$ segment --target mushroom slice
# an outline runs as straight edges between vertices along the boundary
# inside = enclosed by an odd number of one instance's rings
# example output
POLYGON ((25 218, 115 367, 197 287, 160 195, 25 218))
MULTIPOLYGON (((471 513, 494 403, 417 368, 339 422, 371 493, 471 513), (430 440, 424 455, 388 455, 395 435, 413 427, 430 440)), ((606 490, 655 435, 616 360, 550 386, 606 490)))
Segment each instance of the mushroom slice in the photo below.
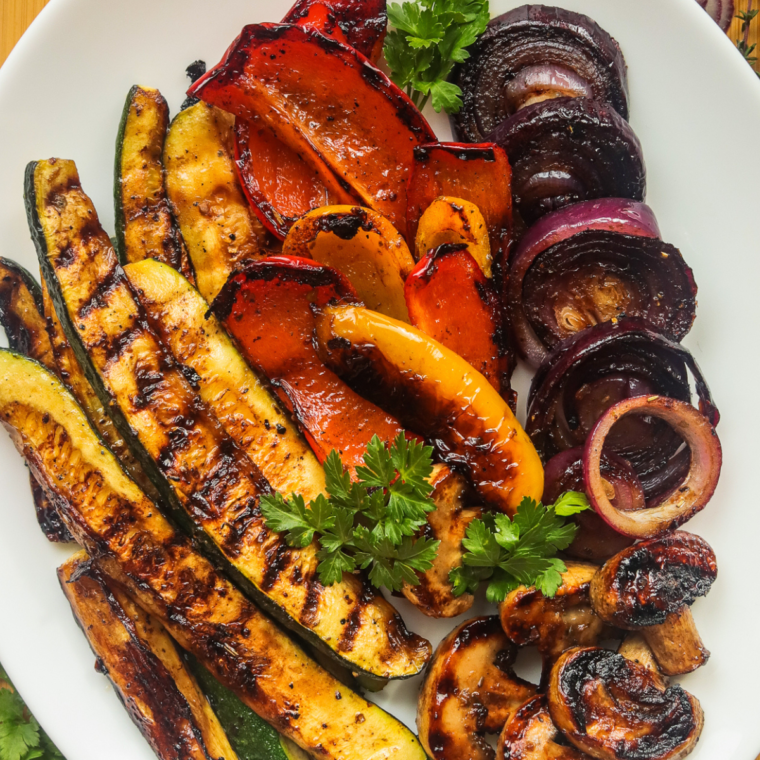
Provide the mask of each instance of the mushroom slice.
POLYGON ((497 615, 469 620, 459 626, 441 642, 432 661, 419 698, 417 723, 420 739, 429 756, 436 760, 494 760, 495 752, 485 739, 484 734, 498 732, 518 707, 536 694, 536 688, 516 676, 511 668, 518 650, 507 638, 502 630, 497 615))
POLYGON ((589 595, 590 583, 599 568, 595 565, 569 561, 566 572, 562 574, 562 584, 553 598, 547 598, 535 587, 521 586, 509 594, 499 607, 502 627, 508 638, 517 646, 536 645, 543 659, 542 683, 546 682, 553 663, 564 650, 576 646, 594 646, 610 633, 609 627, 598 617, 592 608, 589 595))
POLYGON ((709 655, 700 638, 689 608, 696 598, 707 594, 717 575, 716 558, 710 546, 701 537, 682 531, 676 531, 662 538, 645 541, 628 548, 609 560, 592 580, 590 592, 592 605, 600 618, 613 625, 630 630, 640 630, 665 675, 678 675, 691 672, 705 663, 709 655))
POLYGON ((513 716, 505 726, 500 736, 498 746, 498 760, 582 760, 588 756, 565 743, 564 738, 551 719, 545 695, 539 695, 526 702, 513 716))
POLYGON ((553 667, 547 696, 551 719, 574 746, 595 758, 604 760, 681 760, 694 749, 703 728, 704 716, 698 700, 678 686, 668 686, 658 675, 647 668, 609 650, 598 648, 574 648, 564 653, 553 667))

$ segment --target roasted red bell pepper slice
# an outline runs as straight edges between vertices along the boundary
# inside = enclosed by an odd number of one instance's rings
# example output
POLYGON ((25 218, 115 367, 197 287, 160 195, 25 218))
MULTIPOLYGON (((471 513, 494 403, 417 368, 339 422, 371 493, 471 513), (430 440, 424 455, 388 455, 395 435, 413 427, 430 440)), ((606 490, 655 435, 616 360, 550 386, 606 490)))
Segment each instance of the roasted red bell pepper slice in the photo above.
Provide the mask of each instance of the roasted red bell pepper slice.
POLYGON ((405 282, 405 297, 412 324, 459 355, 482 374, 500 394, 511 400, 513 394, 508 383, 515 364, 507 348, 502 322, 500 303, 491 281, 486 278, 481 269, 464 244, 445 244, 429 252, 417 265, 405 282))
POLYGON ((408 228, 410 241, 415 239, 419 219, 431 203, 440 196, 456 197, 472 202, 479 208, 488 226, 492 254, 498 271, 508 251, 512 222, 511 170, 505 151, 497 145, 489 143, 477 144, 442 143, 436 142, 416 147, 414 151, 414 164, 408 187, 408 228))
POLYGON ((328 205, 355 204, 358 200, 340 182, 322 161, 312 164, 288 145, 280 140, 275 132, 260 118, 250 121, 238 118, 235 125, 235 153, 238 175, 247 198, 259 219, 277 238, 284 239, 292 225, 311 210, 328 205))
POLYGON ((283 23, 290 23, 315 29, 323 34, 353 47, 372 61, 377 61, 380 57, 387 29, 387 13, 386 0, 298 0, 283 19, 283 23))
POLYGON ((381 71, 353 49, 315 31, 292 25, 247 25, 220 63, 190 88, 189 93, 249 121, 259 116, 275 130, 279 138, 314 164, 321 160, 360 197, 362 204, 386 215, 402 234, 406 232, 407 182, 412 168, 414 147, 434 140, 430 126, 408 98, 381 71))
POLYGON ((312 308, 340 302, 360 303, 350 282, 338 271, 306 259, 287 256, 274 256, 264 260, 249 262, 233 274, 211 307, 237 342, 247 360, 272 383, 286 407, 295 415, 320 461, 324 460, 333 448, 338 451, 345 465, 351 468, 363 463, 366 446, 375 434, 390 443, 402 429, 395 419, 351 390, 337 375, 325 367, 316 350, 313 339, 315 320, 312 308))

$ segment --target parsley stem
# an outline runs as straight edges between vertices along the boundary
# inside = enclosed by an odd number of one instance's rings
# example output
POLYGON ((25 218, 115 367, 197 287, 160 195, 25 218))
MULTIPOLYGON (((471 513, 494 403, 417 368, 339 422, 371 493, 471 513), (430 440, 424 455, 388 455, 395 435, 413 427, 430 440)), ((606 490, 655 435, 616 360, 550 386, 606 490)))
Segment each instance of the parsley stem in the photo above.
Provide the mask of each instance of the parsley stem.
POLYGON ((423 111, 430 97, 430 93, 426 94, 428 95, 425 95, 421 102, 418 106, 419 111, 423 111))

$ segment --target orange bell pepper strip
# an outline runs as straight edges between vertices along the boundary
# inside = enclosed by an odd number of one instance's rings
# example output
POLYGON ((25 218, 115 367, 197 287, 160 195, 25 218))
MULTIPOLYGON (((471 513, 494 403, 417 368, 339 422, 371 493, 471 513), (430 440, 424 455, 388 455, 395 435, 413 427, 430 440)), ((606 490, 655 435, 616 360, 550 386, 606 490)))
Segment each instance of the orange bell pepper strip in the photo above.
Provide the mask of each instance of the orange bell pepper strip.
POLYGON ((315 29, 320 32, 354 48, 374 62, 378 60, 381 54, 387 30, 387 13, 386 0, 298 0, 283 19, 283 23, 290 23, 315 29))
POLYGON ((291 25, 247 25, 220 63, 195 83, 188 93, 249 121, 259 116, 275 130, 279 138, 297 153, 308 155, 310 163, 322 162, 361 199, 361 204, 384 214, 402 234, 406 232, 407 182, 412 169, 414 148, 435 139, 430 126, 406 95, 377 68, 353 49, 314 31, 291 25))
POLYGON ((514 359, 508 349, 502 322, 500 303, 492 283, 485 276, 465 244, 445 244, 429 252, 417 265, 405 282, 405 296, 411 324, 459 355, 484 376, 497 391, 511 401, 513 396, 509 382, 514 366, 514 359))
POLYGON ((346 278, 335 270, 306 259, 286 256, 274 256, 245 264, 230 278, 212 306, 214 313, 221 319, 251 365, 269 379, 284 404, 296 417, 319 460, 323 462, 333 449, 337 450, 346 466, 351 469, 362 464, 367 445, 375 434, 390 444, 402 429, 395 419, 356 393, 321 361, 313 342, 315 319, 312 308, 336 302, 359 302, 354 290, 346 278))
POLYGON ((433 201, 440 196, 449 196, 464 199, 476 205, 483 215, 488 227, 492 254, 497 267, 503 267, 510 243, 512 222, 511 168, 504 150, 492 143, 474 144, 444 143, 436 142, 416 147, 414 151, 414 164, 408 187, 408 228, 410 241, 415 239, 420 218, 433 201))
POLYGON ((368 396, 396 414, 401 422, 433 442, 442 460, 466 472, 478 493, 491 508, 513 515, 524 496, 540 501, 543 490, 543 467, 534 446, 505 401, 484 377, 455 353, 415 328, 360 306, 344 304, 324 307, 317 318, 316 334, 321 353, 330 365, 368 396))

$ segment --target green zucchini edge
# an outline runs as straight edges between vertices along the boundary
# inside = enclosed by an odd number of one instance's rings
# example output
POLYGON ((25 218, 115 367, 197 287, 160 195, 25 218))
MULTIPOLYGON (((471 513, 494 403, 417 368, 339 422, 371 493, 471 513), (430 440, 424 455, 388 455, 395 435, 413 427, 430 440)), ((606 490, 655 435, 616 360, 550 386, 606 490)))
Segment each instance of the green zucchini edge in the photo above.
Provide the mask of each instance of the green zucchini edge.
POLYGON ((132 102, 136 92, 140 89, 140 85, 133 85, 127 95, 117 131, 114 170, 114 191, 115 235, 112 239, 119 260, 122 265, 126 264, 125 220, 121 195, 121 167, 124 136, 132 102))

